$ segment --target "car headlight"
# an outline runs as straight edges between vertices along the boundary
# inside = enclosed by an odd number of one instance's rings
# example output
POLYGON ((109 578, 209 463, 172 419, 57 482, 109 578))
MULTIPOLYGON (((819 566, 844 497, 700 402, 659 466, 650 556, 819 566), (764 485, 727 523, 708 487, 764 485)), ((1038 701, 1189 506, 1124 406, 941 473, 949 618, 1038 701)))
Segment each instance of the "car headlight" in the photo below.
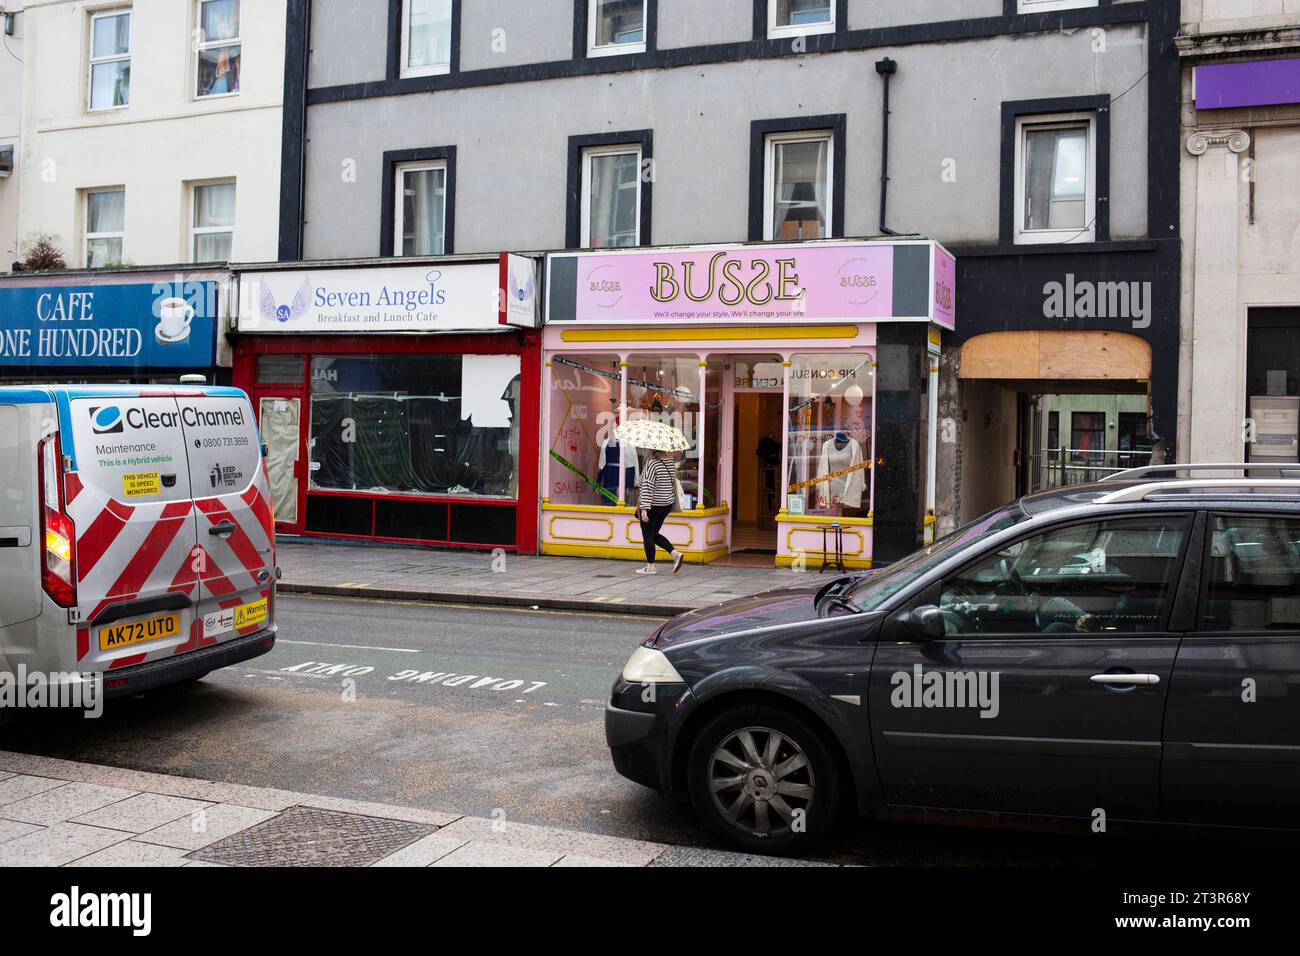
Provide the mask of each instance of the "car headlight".
POLYGON ((625 682, 636 684, 685 683, 662 652, 645 646, 639 646, 633 653, 623 669, 622 677, 625 682))

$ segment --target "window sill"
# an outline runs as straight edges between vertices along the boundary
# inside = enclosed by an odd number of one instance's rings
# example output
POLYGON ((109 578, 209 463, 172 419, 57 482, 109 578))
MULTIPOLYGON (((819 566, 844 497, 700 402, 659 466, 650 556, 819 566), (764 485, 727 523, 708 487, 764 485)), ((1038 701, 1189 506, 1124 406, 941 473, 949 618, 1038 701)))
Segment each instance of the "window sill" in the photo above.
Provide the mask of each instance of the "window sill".
POLYGON ((781 40, 805 36, 833 34, 838 30, 834 23, 800 26, 770 26, 767 33, 767 40, 781 40))
POLYGON ((399 73, 399 79, 407 79, 450 75, 451 71, 450 64, 445 64, 432 67, 408 69, 404 70, 399 73))
POLYGON ((586 54, 588 58, 599 58, 616 56, 642 54, 647 52, 647 45, 643 42, 639 43, 618 44, 598 47, 589 47, 586 54))

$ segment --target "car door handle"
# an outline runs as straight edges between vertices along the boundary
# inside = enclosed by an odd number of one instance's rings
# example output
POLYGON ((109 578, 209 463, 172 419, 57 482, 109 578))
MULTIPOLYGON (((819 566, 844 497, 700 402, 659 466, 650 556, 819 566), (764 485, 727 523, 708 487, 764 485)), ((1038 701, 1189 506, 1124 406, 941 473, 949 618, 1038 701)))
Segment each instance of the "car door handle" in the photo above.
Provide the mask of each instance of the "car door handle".
POLYGON ((1104 673, 1090 676, 1090 682, 1111 685, 1116 684, 1139 685, 1157 685, 1160 681, 1159 675, 1154 674, 1104 673))
POLYGON ((223 520, 210 528, 209 529, 209 534, 214 536, 227 535, 234 533, 238 528, 237 524, 229 520, 223 520))

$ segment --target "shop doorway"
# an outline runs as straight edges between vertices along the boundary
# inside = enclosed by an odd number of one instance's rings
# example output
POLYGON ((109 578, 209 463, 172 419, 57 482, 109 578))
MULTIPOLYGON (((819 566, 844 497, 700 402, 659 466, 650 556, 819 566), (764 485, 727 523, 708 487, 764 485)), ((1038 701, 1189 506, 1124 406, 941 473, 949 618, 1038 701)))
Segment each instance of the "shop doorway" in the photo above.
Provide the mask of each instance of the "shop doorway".
POLYGON ((733 432, 735 436, 732 499, 735 503, 731 551, 735 553, 775 555, 777 548, 777 514, 780 509, 782 493, 780 471, 784 419, 781 392, 739 391, 735 397, 733 432))
POLYGON ((960 521, 969 521, 1020 496, 1042 490, 1095 481, 1117 471, 1164 460, 1164 444, 1151 430, 1149 385, 1151 361, 1149 344, 1134 335, 1108 332, 1002 332, 976 336, 963 345, 961 365, 962 468, 960 521))

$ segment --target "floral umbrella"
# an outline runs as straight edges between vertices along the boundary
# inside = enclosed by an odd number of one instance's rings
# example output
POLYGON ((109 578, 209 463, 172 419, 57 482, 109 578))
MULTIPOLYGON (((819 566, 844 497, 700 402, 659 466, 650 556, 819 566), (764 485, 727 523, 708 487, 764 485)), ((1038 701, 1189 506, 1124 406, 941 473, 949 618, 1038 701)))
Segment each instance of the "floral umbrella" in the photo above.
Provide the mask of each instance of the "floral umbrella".
POLYGON ((618 439, 640 449, 664 451, 687 451, 690 447, 690 443, 679 429, 659 421, 651 419, 638 419, 622 423, 617 428, 614 433, 618 439))

